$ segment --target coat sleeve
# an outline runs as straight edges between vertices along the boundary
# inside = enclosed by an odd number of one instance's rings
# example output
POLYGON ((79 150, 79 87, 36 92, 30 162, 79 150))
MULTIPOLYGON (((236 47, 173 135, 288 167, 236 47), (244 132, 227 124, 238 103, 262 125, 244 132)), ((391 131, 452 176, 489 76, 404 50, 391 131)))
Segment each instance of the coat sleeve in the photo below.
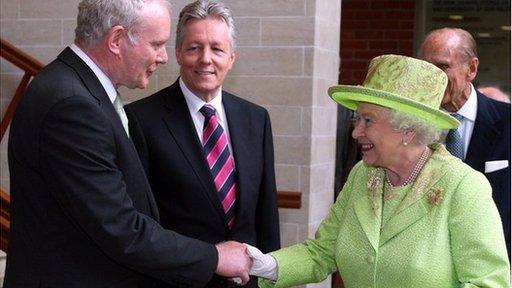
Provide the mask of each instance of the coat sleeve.
POLYGON ((449 217, 449 223, 451 250, 455 268, 459 279, 460 287, 510 287, 510 270, 504 238, 499 215, 495 204, 492 199, 491 188, 488 182, 482 174, 474 170, 462 179, 454 195, 449 217))
POLYGON ((307 283, 314 283, 322 281, 329 275, 337 271, 335 256, 336 243, 344 212, 349 199, 353 181, 358 166, 355 166, 352 170, 347 181, 334 204, 316 232, 315 239, 309 239, 302 243, 298 244, 276 251, 270 254, 277 260, 278 280, 274 283, 262 279, 259 281, 260 287, 288 287, 295 286, 307 283))
POLYGON ((275 177, 274 156, 272 132, 268 112, 265 111, 265 116, 264 145, 263 149, 264 155, 263 174, 261 182, 257 207, 255 223, 257 234, 257 247, 265 253, 274 251, 280 248, 280 242, 279 219, 277 203, 277 195, 275 177))
POLYGON ((175 285, 202 286, 206 284, 215 271, 218 256, 214 246, 164 229, 152 218, 138 211, 127 192, 122 172, 116 164, 117 148, 113 125, 97 103, 84 97, 69 97, 55 104, 45 117, 40 134, 40 165, 44 165, 43 176, 51 190, 51 194, 58 202, 61 208, 78 229, 114 261, 139 272, 175 285))

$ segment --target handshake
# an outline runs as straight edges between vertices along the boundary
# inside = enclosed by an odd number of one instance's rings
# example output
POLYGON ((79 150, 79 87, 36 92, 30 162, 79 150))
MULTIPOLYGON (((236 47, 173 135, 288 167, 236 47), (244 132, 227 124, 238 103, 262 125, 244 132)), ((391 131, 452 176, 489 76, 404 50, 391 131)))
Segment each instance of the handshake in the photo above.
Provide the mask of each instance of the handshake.
POLYGON ((215 244, 218 252, 218 262, 216 272, 216 274, 226 277, 231 278, 231 280, 240 285, 245 285, 250 280, 249 275, 261 277, 273 280, 277 280, 277 262, 271 255, 262 253, 259 249, 250 245, 232 241, 215 244))

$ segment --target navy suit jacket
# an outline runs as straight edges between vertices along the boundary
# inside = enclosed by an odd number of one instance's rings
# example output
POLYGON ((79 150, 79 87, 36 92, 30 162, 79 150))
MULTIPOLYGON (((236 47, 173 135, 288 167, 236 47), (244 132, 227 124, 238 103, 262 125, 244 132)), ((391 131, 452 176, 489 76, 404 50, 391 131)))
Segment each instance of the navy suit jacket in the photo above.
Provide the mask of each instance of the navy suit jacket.
POLYGON ((477 91, 477 114, 465 161, 468 165, 484 174, 491 184, 493 191, 493 198, 498 208, 502 220, 509 256, 510 257, 510 224, 511 215, 510 211, 511 177, 511 116, 511 105, 506 103, 496 101, 489 98, 477 91), (485 173, 485 161, 508 160, 509 164, 507 168, 489 173, 485 173))
MULTIPOLYGON (((232 229, 228 229, 224 212, 199 139, 178 80, 174 84, 150 96, 126 106, 130 127, 130 133, 146 171, 155 196, 160 213, 163 226, 188 236, 212 243, 234 240, 256 246, 265 253, 279 249, 280 245, 279 224, 275 180, 273 144, 269 115, 265 109, 223 91, 222 98, 228 123, 237 176, 238 190, 235 224, 232 229)), ((222 278, 209 282, 209 286, 225 286, 222 278)))
POLYGON ((204 286, 214 274, 217 262, 217 252, 213 245, 186 237, 162 228, 158 222, 158 213, 153 195, 134 146, 124 130, 119 117, 101 84, 90 68, 68 47, 34 78, 20 102, 11 125, 8 149, 9 156, 11 207, 11 226, 6 271, 5 288, 70 287, 153 287, 156 278, 173 286, 204 286))

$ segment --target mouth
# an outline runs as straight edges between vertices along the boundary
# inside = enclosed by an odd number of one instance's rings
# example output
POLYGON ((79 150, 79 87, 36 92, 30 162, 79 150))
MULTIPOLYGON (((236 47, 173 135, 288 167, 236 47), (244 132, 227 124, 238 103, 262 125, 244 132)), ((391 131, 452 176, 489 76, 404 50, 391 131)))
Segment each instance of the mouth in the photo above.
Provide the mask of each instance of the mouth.
POLYGON ((361 151, 364 153, 370 151, 372 148, 373 150, 374 145, 369 143, 360 143, 361 151))
POLYGON ((212 71, 195 71, 196 74, 203 76, 213 75, 216 74, 212 71))
POLYGON ((155 69, 150 69, 149 71, 148 69, 146 73, 147 75, 149 78, 155 71, 155 69))

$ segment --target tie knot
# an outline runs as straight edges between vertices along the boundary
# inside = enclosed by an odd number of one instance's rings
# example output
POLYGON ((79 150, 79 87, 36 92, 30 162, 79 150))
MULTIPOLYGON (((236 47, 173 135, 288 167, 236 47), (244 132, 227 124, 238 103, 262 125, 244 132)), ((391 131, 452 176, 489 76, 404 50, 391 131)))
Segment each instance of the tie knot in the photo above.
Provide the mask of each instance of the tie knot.
POLYGON ((208 104, 205 104, 200 110, 204 117, 208 119, 215 115, 216 111, 214 107, 208 104))

